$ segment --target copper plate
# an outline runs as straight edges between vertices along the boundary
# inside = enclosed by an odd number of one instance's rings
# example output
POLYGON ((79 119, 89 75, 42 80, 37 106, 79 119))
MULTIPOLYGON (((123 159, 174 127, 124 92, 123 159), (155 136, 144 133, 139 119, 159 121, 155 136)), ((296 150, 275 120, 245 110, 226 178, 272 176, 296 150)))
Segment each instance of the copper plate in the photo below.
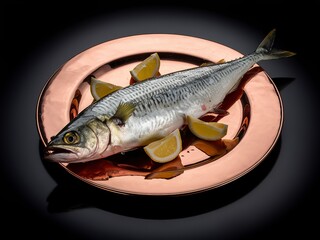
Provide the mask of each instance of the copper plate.
MULTIPOLYGON (((130 80, 129 71, 146 57, 155 52, 159 53, 161 60, 160 72, 163 74, 197 66, 204 62, 216 62, 222 59, 227 61, 243 56, 239 52, 217 43, 203 39, 187 36, 168 34, 146 34, 120 38, 97 45, 77 55, 64 64, 49 80, 40 95, 37 107, 37 125, 42 142, 46 145, 51 136, 55 135, 59 130, 69 122, 75 110, 81 111, 92 102, 89 86, 85 80, 92 75, 101 80, 122 86, 128 85, 130 80)), ((200 151, 190 151, 186 149, 183 153, 185 157, 182 162, 184 166, 192 166, 182 174, 169 180, 163 179, 156 179, 148 180, 140 176, 129 176, 115 177, 108 180, 100 181, 89 180, 81 177, 67 168, 67 164, 59 164, 74 176, 93 186, 109 191, 125 194, 144 195, 179 195, 192 194, 215 188, 237 179, 251 170, 261 162, 272 149, 279 136, 283 121, 283 107, 279 93, 272 81, 265 72, 260 72, 245 86, 245 95, 230 108, 230 114, 220 120, 229 125, 228 133, 226 137, 232 139, 245 127, 245 131, 238 145, 226 155, 214 161, 204 161, 209 157, 200 151), (193 165, 202 161, 203 164, 193 165)))

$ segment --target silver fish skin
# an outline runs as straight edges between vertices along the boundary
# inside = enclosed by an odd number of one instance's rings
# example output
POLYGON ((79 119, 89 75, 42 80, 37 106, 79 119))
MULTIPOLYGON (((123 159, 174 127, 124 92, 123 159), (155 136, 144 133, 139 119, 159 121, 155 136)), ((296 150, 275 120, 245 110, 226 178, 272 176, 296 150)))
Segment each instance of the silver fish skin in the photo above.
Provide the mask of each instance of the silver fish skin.
POLYGON ((57 162, 84 162, 107 157, 122 152, 128 151, 148 144, 153 141, 160 139, 186 124, 185 120, 188 115, 198 118, 218 107, 229 93, 236 90, 242 77, 253 65, 262 60, 267 60, 293 56, 293 52, 271 49, 276 35, 273 29, 265 38, 254 52, 241 58, 220 64, 197 67, 164 75, 131 85, 106 96, 85 109, 59 132, 49 143, 46 149, 45 159, 57 162))

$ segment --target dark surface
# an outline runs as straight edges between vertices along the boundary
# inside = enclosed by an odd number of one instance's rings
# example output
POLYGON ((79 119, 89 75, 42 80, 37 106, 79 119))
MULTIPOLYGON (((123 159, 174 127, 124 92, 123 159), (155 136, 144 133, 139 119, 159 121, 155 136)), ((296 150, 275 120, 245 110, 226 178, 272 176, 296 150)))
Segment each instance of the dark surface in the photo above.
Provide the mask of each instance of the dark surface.
POLYGON ((311 13, 317 7, 305 1, 301 4, 283 5, 267 1, 262 4, 238 3, 230 13, 230 3, 208 6, 203 2, 187 6, 146 6, 142 4, 111 8, 105 4, 90 2, 85 5, 77 4, 78 9, 57 2, 33 5, 17 0, 3 6, 1 11, 3 35, 2 56, 1 101, 3 105, 1 116, 1 172, 2 234, 8 234, 12 237, 39 237, 45 239, 55 239, 64 236, 79 239, 139 239, 143 237, 153 239, 237 239, 267 239, 302 236, 307 239, 317 235, 316 222, 319 215, 319 159, 317 155, 319 126, 317 118, 319 77, 316 73, 316 59, 319 54, 315 36, 320 30, 314 23, 317 17, 311 13), (87 185, 72 177, 56 164, 44 162, 42 158, 42 146, 36 128, 35 114, 37 100, 43 86, 53 73, 64 63, 83 50, 105 41, 125 36, 146 33, 170 33, 190 35, 222 43, 244 53, 251 52, 272 28, 277 28, 276 47, 298 52, 297 57, 260 63, 278 86, 283 101, 285 120, 281 136, 273 151, 258 167, 238 180, 220 188, 200 194, 184 197, 159 198, 155 197, 130 197, 105 192, 87 185))

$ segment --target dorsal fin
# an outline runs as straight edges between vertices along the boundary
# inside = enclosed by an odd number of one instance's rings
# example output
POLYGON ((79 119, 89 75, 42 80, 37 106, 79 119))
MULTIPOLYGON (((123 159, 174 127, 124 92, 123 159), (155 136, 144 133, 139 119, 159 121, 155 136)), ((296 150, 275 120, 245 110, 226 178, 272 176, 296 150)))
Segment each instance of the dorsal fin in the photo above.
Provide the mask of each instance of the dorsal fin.
POLYGON ((200 67, 213 66, 214 65, 221 64, 226 62, 225 59, 221 59, 215 63, 213 62, 205 62, 200 65, 200 67))

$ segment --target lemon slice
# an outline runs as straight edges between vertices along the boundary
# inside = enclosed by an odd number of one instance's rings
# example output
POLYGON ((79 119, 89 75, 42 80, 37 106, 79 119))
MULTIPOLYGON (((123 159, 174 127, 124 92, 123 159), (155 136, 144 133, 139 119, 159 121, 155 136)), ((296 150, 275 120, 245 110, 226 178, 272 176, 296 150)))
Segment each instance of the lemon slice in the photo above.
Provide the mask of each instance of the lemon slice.
POLYGON ((91 79, 90 86, 90 90, 92 95, 95 100, 98 100, 107 95, 113 92, 122 88, 122 87, 114 85, 110 83, 104 82, 93 77, 91 79))
POLYGON ((134 69, 130 71, 131 76, 132 76, 135 81, 142 81, 148 79, 157 75, 159 71, 160 65, 160 59, 158 54, 157 53, 153 53, 143 61, 137 65, 134 69))
POLYGON ((157 141, 153 142, 148 145, 144 147, 144 150, 147 154, 153 161, 161 163, 165 163, 174 160, 179 154, 182 150, 182 142, 181 138, 180 131, 181 130, 177 129, 176 130, 164 138, 157 141))
POLYGON ((187 116, 187 123, 191 132, 200 139, 212 141, 218 140, 222 138, 226 135, 228 126, 226 124, 214 122, 206 122, 190 116, 187 116))

